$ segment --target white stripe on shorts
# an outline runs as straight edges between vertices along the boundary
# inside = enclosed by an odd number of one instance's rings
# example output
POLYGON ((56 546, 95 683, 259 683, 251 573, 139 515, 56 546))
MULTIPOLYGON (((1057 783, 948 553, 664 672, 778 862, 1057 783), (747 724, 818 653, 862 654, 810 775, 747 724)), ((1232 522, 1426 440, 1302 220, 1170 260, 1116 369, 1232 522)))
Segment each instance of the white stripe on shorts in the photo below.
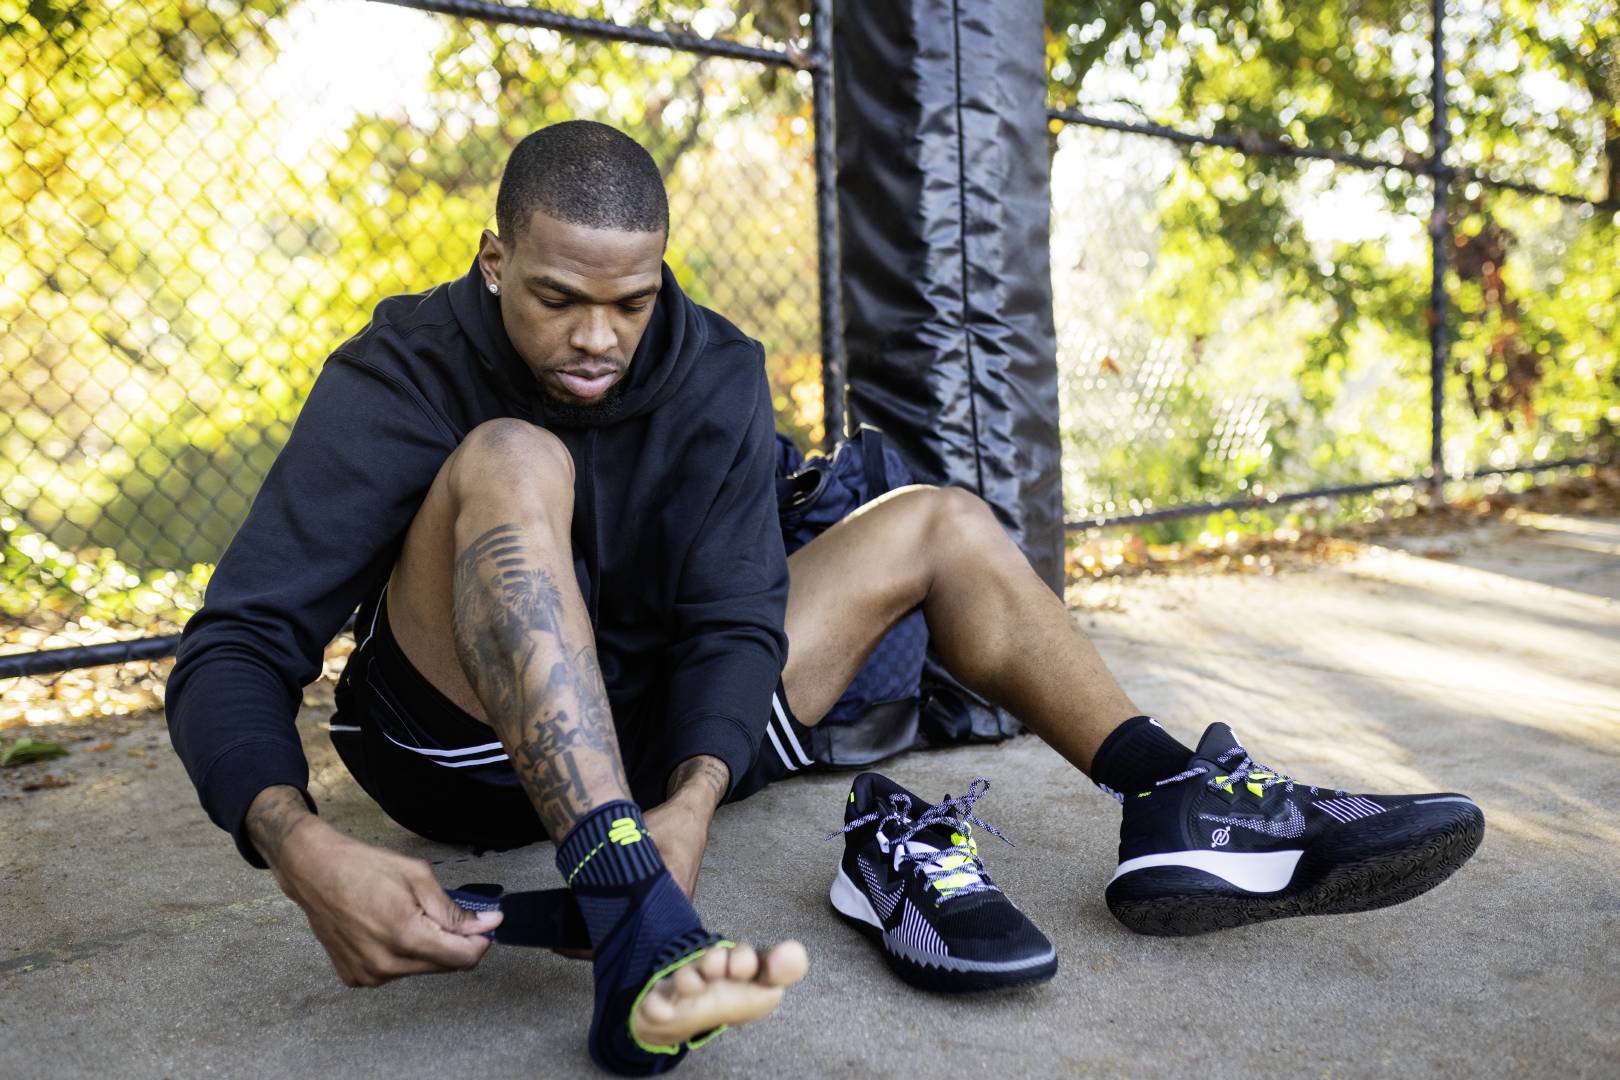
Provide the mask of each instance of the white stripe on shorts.
MULTIPOLYGON (((409 751, 432 758, 452 758, 472 754, 486 754, 492 750, 502 750, 502 745, 499 741, 458 749, 433 749, 414 746, 401 742, 379 725, 379 731, 393 744, 409 751)), ((493 757, 487 757, 478 762, 461 762, 456 764, 461 765, 481 763, 506 759, 508 755, 502 753, 493 757)), ((445 761, 438 761, 437 764, 452 764, 445 761)))
POLYGON ((363 639, 359 640, 353 652, 359 652, 368 644, 376 632, 378 619, 386 601, 387 585, 385 584, 376 607, 369 627, 363 639))
POLYGON ((774 726, 768 722, 766 732, 769 740, 785 767, 790 771, 797 771, 798 767, 786 752, 774 726))
POLYGON ((783 732, 791 744, 800 762, 806 767, 814 764, 803 749, 793 730, 785 711, 783 705, 777 695, 773 691, 772 702, 774 716, 778 721, 783 732))

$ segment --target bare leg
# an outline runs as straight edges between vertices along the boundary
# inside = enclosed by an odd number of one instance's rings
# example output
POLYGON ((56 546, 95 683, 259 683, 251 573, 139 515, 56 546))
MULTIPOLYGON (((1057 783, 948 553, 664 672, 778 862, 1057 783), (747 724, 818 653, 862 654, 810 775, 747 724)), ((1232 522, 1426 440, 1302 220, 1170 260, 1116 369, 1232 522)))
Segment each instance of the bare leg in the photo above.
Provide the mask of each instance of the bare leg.
MULTIPOLYGON (((407 657, 440 691, 495 730, 550 836, 560 840, 593 808, 631 797, 597 659, 592 630, 575 578, 570 537, 574 467, 566 449, 553 435, 519 420, 483 424, 467 437, 441 471, 409 532, 390 589, 389 626, 407 657)), ((761 958, 751 948, 719 949, 659 982, 632 1023, 643 1040, 663 1045, 678 1043, 714 1026, 755 1021, 773 1010, 787 988, 804 976, 807 960, 802 946, 788 941, 761 958)))
POLYGON ((947 669, 966 686, 1011 712, 1080 770, 1088 773, 1096 750, 1115 727, 1139 712, 1056 596, 1044 585, 982 501, 962 489, 915 486, 894 491, 855 512, 789 557, 791 581, 786 624, 791 649, 783 680, 791 708, 802 723, 813 726, 833 705, 887 629, 920 604, 934 645, 947 669))
MULTIPOLYGON (((455 568, 452 584, 455 654, 550 835, 560 840, 594 807, 630 796, 588 615, 575 578, 568 530, 573 516, 573 468, 552 454, 553 469, 536 471, 529 484, 517 483, 496 494, 485 475, 472 484, 455 483, 455 568)), ((517 442, 536 442, 522 428, 517 442)))

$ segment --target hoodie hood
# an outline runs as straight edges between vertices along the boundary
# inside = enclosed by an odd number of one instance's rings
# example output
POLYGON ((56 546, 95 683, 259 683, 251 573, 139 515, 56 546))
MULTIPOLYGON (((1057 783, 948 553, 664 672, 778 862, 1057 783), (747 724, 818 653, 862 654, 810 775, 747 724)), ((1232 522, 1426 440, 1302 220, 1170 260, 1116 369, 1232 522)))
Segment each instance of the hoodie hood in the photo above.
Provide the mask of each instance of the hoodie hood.
POLYGON ((600 427, 647 413, 676 393, 707 345, 708 331, 698 307, 684 294, 667 264, 661 264, 661 286, 649 323, 633 355, 627 373, 601 405, 582 407, 565 404, 547 394, 512 345, 503 323, 498 298, 484 287, 476 259, 466 275, 449 285, 451 303, 457 322, 475 347, 484 371, 524 418, 549 426, 600 427))

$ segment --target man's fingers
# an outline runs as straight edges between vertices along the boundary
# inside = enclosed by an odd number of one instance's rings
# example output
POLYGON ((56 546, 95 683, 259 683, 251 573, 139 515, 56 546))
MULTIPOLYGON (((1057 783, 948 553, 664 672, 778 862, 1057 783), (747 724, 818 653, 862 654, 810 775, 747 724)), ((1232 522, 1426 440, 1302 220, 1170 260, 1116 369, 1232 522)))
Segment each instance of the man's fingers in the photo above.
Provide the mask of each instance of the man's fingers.
POLYGON ((493 943, 480 935, 472 936, 444 929, 429 919, 423 918, 416 921, 399 944, 398 951, 418 962, 429 965, 420 971, 441 971, 464 970, 475 966, 493 943))
POLYGON ((487 912, 476 912, 466 909, 454 902, 428 871, 426 882, 413 876, 411 883, 412 890, 424 914, 440 928, 448 932, 465 936, 480 936, 493 930, 503 922, 503 913, 499 911, 487 912))
POLYGON ((349 985, 364 987, 377 987, 394 980, 413 975, 446 973, 463 970, 463 967, 451 967, 431 960, 409 955, 388 954, 371 960, 360 970, 358 979, 349 985))

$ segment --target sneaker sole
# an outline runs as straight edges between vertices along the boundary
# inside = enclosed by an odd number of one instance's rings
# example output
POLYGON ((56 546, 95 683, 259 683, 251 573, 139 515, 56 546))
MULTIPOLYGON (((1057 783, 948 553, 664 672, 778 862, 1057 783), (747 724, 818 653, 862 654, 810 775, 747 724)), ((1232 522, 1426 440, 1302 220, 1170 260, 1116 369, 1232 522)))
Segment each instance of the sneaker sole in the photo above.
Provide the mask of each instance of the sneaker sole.
POLYGON ((993 964, 945 957, 934 963, 921 963, 890 949, 880 920, 865 893, 856 886, 840 865, 837 870, 829 896, 831 907, 843 920, 866 936, 878 946, 891 970, 906 983, 925 991, 954 995, 984 993, 1026 986, 1050 980, 1057 971, 1057 959, 1055 950, 1047 957, 993 964))
POLYGON ((1110 883, 1105 893, 1109 910, 1127 929, 1152 936, 1188 936, 1287 917, 1356 913, 1391 906, 1419 896, 1447 879, 1471 857, 1484 838, 1484 816, 1475 803, 1461 803, 1441 822, 1432 822, 1392 849, 1404 824, 1398 819, 1347 831, 1332 848, 1320 845, 1302 856, 1289 884, 1277 892, 1257 894, 1243 891, 1216 875, 1188 867, 1164 866, 1132 872, 1110 883))

